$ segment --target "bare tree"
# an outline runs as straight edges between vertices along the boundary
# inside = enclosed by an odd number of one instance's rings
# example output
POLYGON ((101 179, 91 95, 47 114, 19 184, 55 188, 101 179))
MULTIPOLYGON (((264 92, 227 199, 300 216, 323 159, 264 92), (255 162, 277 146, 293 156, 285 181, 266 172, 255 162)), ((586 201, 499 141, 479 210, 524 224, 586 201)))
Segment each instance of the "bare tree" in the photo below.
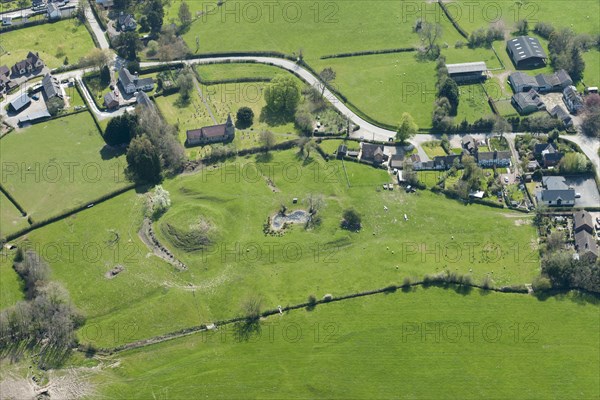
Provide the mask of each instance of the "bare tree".
POLYGON ((442 28, 440 24, 436 23, 432 24, 433 23, 423 22, 422 21, 420 29, 418 32, 421 39, 426 45, 426 49, 425 56, 429 56, 433 52, 435 53, 434 49, 438 49, 437 42, 442 34, 442 28))

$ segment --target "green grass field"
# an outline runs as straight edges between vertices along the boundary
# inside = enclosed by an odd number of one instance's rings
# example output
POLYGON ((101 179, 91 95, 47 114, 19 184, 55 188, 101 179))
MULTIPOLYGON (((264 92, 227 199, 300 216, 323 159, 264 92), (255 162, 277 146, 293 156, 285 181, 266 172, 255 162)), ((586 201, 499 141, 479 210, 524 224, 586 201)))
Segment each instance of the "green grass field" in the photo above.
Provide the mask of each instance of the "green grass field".
MULTIPOLYGON (((221 51, 249 51, 254 50, 279 51, 289 54, 298 53, 301 48, 305 58, 312 61, 323 55, 345 52, 363 51, 411 46, 419 43, 418 37, 412 33, 415 20, 421 15, 417 7, 433 8, 438 7, 425 1, 410 2, 410 9, 398 2, 382 1, 363 2, 352 0, 324 3, 303 2, 270 6, 263 4, 251 4, 241 1, 232 1, 226 6, 216 7, 215 3, 203 2, 189 2, 193 16, 198 12, 205 12, 193 22, 190 29, 183 37, 192 51, 196 51, 196 36, 200 41, 198 53, 221 51), (227 37, 226 42, 221 39, 227 37)), ((440 20, 444 30, 442 40, 453 44, 461 37, 443 16, 440 20)), ((165 18, 177 18, 178 2, 173 2, 166 12, 165 18)))
POLYGON ((77 63, 81 57, 85 56, 94 47, 94 43, 86 27, 80 24, 74 19, 70 19, 3 33, 0 39, 0 44, 9 54, 3 54, 1 63, 11 66, 18 61, 24 59, 29 51, 39 52, 39 56, 49 68, 56 68, 63 65, 64 58, 68 57, 70 64, 77 63))
POLYGON ((63 211, 86 203, 127 184, 123 172, 125 165, 124 157, 114 158, 102 151, 104 143, 91 117, 86 111, 78 114, 38 124, 24 130, 13 133, 1 140, 0 155, 7 169, 4 187, 18 201, 28 214, 36 221, 56 215, 63 211))
POLYGON ((597 301, 567 295, 540 301, 531 296, 473 292, 464 296, 439 288, 419 289, 410 293, 396 292, 317 306, 314 311, 299 310, 269 318, 262 323, 260 332, 247 341, 239 341, 228 326, 213 333, 199 334, 150 347, 114 355, 106 361, 114 367, 104 369, 94 378, 99 396, 119 399, 188 397, 191 389, 196 397, 221 398, 333 398, 442 398, 451 397, 467 399, 494 398, 598 398, 600 353, 598 345, 600 327, 597 301))
POLYGON ((195 67, 203 81, 219 81, 229 79, 242 78, 265 78, 272 79, 277 73, 282 73, 282 69, 276 67, 263 64, 253 63, 227 63, 223 64, 216 64, 198 65, 195 67))
POLYGON ((530 282, 537 273, 539 262, 534 230, 526 216, 477 205, 466 206, 429 192, 411 194, 374 190, 391 179, 386 172, 354 163, 345 163, 350 189, 339 161, 324 163, 315 151, 310 154, 314 161, 298 162, 294 151, 272 153, 270 162, 263 164, 264 156, 246 158, 163 183, 171 195, 172 207, 154 226, 157 237, 181 260, 190 267, 187 272, 175 272, 173 267, 152 256, 137 236, 142 214, 142 199, 131 192, 29 234, 29 240, 43 250, 51 242, 63 250, 52 264, 53 276, 67 288, 73 300, 87 315, 86 326, 78 333, 83 341, 106 347, 228 317, 238 312, 240 302, 250 295, 261 295, 267 307, 303 302, 310 293, 345 294, 401 282, 406 275, 418 277, 447 269, 472 274, 476 283, 489 273, 498 285, 530 282), (305 208, 304 200, 311 193, 322 195, 325 201, 321 214, 323 222, 317 229, 306 231, 300 226, 294 226, 281 237, 265 236, 262 231, 268 216, 275 214, 283 203, 291 209, 305 208), (190 251, 178 246, 165 228, 169 224, 182 232, 190 229, 202 218, 214 226, 213 243, 207 250, 190 251), (339 227, 342 210, 355 207, 363 215, 363 228, 360 233, 351 233, 339 227), (104 274, 119 263, 126 269, 114 279, 105 279, 104 274), (108 333, 115 324, 128 331, 117 338, 108 333), (71 242, 80 244, 74 256, 70 257, 65 245, 71 242), (270 176, 278 192, 272 192, 264 177, 270 176), (293 196, 301 199, 298 205, 291 204, 293 196), (91 334, 99 328, 103 335, 91 334))
POLYGON ((460 96, 457 114, 455 118, 458 123, 466 119, 470 124, 476 120, 493 114, 492 110, 488 103, 486 93, 480 84, 474 84, 472 85, 463 85, 459 86, 460 96))
POLYGON ((18 210, 10 201, 4 194, 0 193, 0 237, 4 237, 8 234, 19 230, 28 226, 27 218, 22 216, 18 210))
MULTIPOLYGON (((600 51, 595 50, 591 50, 583 54, 584 60, 586 65, 584 71, 583 82, 587 86, 600 86, 600 51)), ((580 90, 584 89, 583 84, 581 84, 580 90)))
POLYGON ((459 25, 469 33, 479 28, 486 28, 495 21, 502 20, 507 30, 513 31, 518 20, 525 19, 529 21, 530 30, 534 27, 536 22, 551 22, 556 28, 568 27, 579 33, 597 33, 600 29, 600 21, 597 17, 600 13, 600 6, 598 2, 593 0, 576 0, 569 3, 569 8, 565 10, 564 3, 557 1, 545 1, 541 2, 530 0, 516 2, 508 0, 493 1, 489 0, 473 3, 464 0, 451 2, 448 6, 459 25))
POLYGON ((13 305, 18 301, 24 298, 19 277, 13 269, 12 266, 12 258, 6 250, 2 249, 0 252, 0 310, 2 310, 13 305))
POLYGON ((351 102, 363 112, 369 116, 381 122, 397 126, 404 111, 410 113, 419 127, 426 128, 431 126, 431 114, 437 93, 435 86, 435 64, 431 62, 417 62, 414 53, 395 54, 379 55, 323 60, 314 63, 313 67, 319 71, 327 67, 333 68, 337 72, 337 77, 333 84, 351 102))

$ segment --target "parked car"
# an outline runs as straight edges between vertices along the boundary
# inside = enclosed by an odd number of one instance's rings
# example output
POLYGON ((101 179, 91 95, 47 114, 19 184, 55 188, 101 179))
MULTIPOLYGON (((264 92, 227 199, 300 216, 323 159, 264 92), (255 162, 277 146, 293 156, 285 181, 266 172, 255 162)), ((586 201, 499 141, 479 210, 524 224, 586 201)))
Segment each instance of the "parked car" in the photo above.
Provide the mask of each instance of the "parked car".
POLYGON ((35 94, 31 96, 32 99, 37 101, 38 99, 39 101, 39 96, 36 94, 35 94))
POLYGON ((581 193, 577 192, 575 194, 575 198, 581 198, 581 193))

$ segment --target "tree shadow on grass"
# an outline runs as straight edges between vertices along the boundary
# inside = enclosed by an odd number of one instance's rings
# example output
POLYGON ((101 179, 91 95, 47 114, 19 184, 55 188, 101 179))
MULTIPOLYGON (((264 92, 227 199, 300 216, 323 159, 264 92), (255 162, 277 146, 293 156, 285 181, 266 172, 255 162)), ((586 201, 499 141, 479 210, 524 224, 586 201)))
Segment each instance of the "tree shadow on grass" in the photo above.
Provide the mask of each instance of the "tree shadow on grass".
POLYGON ((276 126, 285 124, 289 122, 293 121, 293 116, 287 115, 288 114, 276 113, 266 108, 267 107, 263 107, 260 114, 259 119, 260 122, 264 122, 270 126, 276 126))
POLYGON ((255 159, 257 163, 268 163, 272 161, 273 160, 273 156, 271 152, 263 152, 265 153, 260 153, 256 155, 255 159))
POLYGON ((189 96, 185 97, 179 96, 175 101, 174 103, 175 107, 180 108, 185 108, 189 105, 191 101, 191 97, 189 96))
POLYGON ((235 323, 233 328, 236 339, 240 342, 244 341, 248 341, 255 335, 260 336, 261 331, 260 320, 257 318, 248 318, 248 319, 241 321, 235 323))
POLYGON ((117 157, 121 156, 126 153, 126 147, 122 146, 112 146, 104 145, 100 151, 100 153, 102 160, 110 160, 117 157))

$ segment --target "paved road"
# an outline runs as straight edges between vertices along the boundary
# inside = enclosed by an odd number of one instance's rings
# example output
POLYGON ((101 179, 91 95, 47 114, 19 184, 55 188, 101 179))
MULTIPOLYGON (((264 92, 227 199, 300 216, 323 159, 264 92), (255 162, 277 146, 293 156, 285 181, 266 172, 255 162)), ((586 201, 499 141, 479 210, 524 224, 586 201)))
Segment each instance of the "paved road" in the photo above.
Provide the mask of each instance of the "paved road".
MULTIPOLYGON (((307 83, 317 88, 321 88, 320 80, 307 70, 290 60, 268 57, 243 56, 235 57, 216 57, 192 60, 174 61, 166 63, 156 62, 147 62, 141 63, 141 67, 151 67, 163 64, 173 64, 184 63, 190 65, 237 61, 250 61, 277 66, 294 73, 307 83)), ((361 128, 359 132, 355 132, 351 135, 364 135, 365 139, 372 139, 387 142, 389 138, 395 136, 395 132, 374 125, 357 115, 338 99, 326 88, 323 95, 339 112, 361 128)), ((600 178, 600 162, 597 151, 600 146, 598 139, 592 139, 585 137, 581 134, 563 137, 578 144, 595 165, 600 178)), ((89 101, 93 111, 100 120, 124 113, 123 109, 111 113, 101 112, 97 109, 89 94, 82 85, 84 95, 89 101)), ((420 149, 423 142, 435 139, 439 140, 442 135, 428 134, 415 136, 410 142, 420 149)), ((77 70, 58 75, 62 79, 73 76, 80 81, 84 70, 77 70)), ((460 135, 451 135, 450 140, 454 143, 460 141, 460 135)), ((488 134, 470 134, 476 139, 485 138, 488 134)), ((504 135, 514 140, 514 133, 508 133, 504 135)))
POLYGON ((107 39, 99 24, 89 6, 87 6, 85 10, 85 15, 88 22, 99 44, 101 49, 109 49, 109 44, 107 39))

